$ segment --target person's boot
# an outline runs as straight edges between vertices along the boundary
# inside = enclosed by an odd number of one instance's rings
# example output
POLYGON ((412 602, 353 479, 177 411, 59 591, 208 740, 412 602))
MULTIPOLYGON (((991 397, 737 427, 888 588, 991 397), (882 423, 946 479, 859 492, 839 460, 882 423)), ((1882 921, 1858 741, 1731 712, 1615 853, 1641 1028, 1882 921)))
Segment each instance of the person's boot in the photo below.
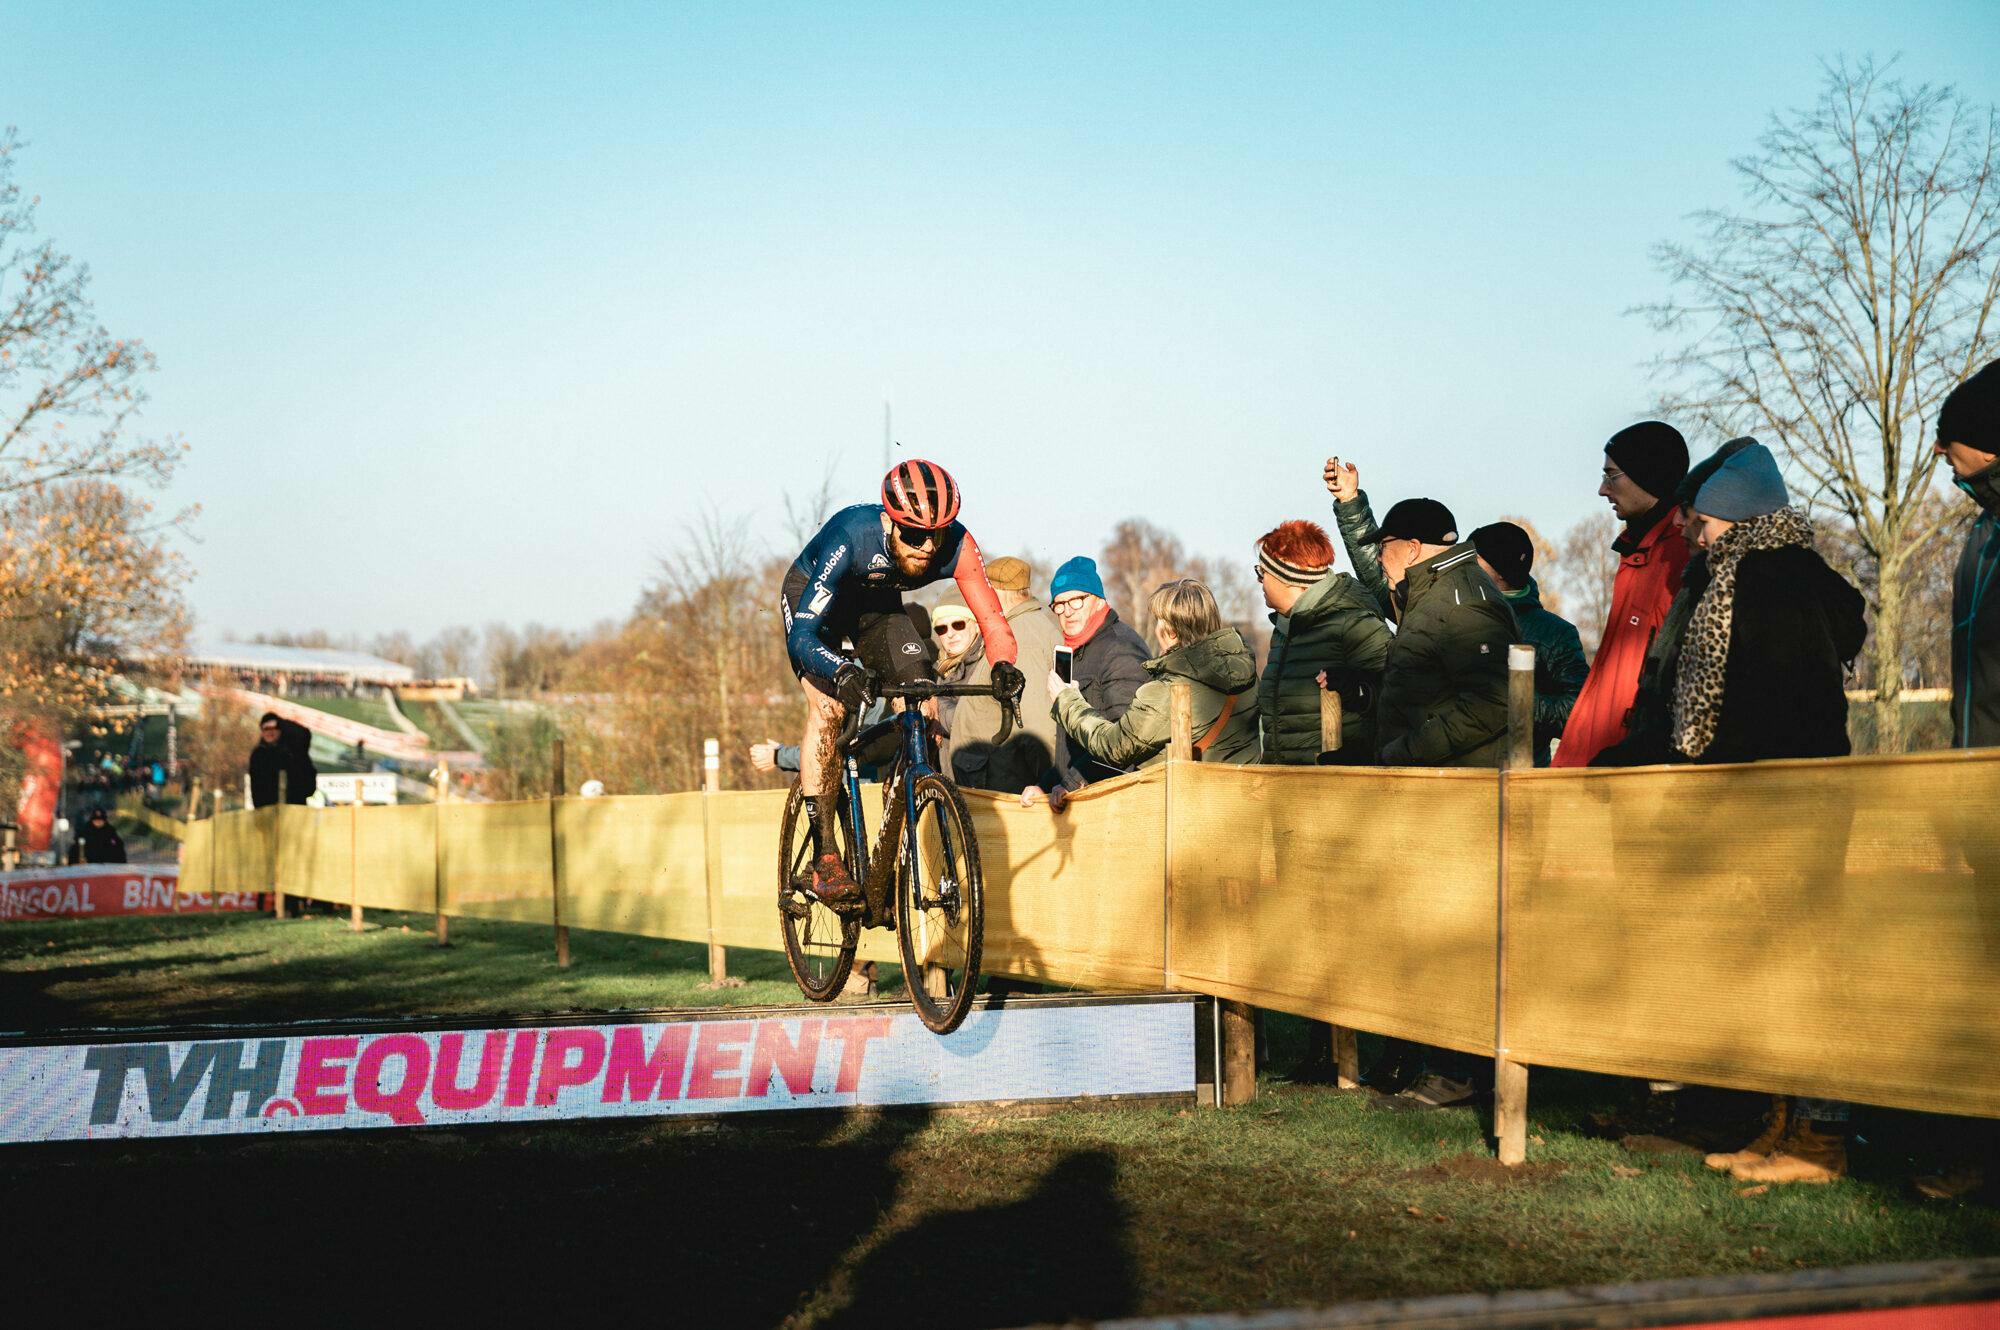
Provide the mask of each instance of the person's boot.
POLYGON ((1730 1175, 1740 1181, 1755 1183, 1830 1183, 1845 1176, 1847 1168, 1845 1138, 1840 1135, 1816 1130, 1813 1121, 1794 1116, 1790 1128, 1769 1156, 1733 1166, 1730 1175))
POLYGON ((1790 1121, 1789 1100, 1783 1097, 1774 1097, 1764 1117, 1764 1126, 1757 1136, 1738 1151, 1707 1154, 1704 1159, 1705 1166, 1712 1170, 1729 1171, 1741 1164, 1749 1164, 1769 1156, 1778 1146, 1790 1121))

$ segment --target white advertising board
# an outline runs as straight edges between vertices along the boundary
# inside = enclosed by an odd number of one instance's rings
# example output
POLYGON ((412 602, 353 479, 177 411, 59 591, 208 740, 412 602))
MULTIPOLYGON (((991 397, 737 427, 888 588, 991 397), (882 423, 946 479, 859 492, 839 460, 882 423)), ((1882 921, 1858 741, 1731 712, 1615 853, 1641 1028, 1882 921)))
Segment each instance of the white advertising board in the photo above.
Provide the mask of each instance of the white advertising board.
POLYGON ((1196 1086, 1195 1005, 1187 1000, 991 1007, 974 1011, 950 1037, 934 1036, 910 1011, 868 1007, 792 1013, 704 1013, 700 1019, 442 1031, 392 1031, 0 1048, 0 1144, 437 1125, 1194 1093, 1196 1086))
POLYGON ((364 804, 394 805, 398 802, 397 776, 392 772, 373 772, 369 773, 320 773, 316 778, 316 789, 329 805, 345 805, 353 803, 357 781, 361 787, 364 804))

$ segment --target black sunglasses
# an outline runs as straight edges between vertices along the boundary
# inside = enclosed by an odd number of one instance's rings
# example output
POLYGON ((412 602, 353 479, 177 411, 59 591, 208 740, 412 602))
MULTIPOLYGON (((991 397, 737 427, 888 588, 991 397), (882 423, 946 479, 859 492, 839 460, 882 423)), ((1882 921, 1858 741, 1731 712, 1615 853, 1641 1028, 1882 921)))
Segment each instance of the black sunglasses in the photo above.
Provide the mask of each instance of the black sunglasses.
POLYGON ((941 533, 933 529, 908 527, 900 523, 892 523, 898 539, 904 544, 913 548, 927 548, 935 546, 940 539, 941 533))

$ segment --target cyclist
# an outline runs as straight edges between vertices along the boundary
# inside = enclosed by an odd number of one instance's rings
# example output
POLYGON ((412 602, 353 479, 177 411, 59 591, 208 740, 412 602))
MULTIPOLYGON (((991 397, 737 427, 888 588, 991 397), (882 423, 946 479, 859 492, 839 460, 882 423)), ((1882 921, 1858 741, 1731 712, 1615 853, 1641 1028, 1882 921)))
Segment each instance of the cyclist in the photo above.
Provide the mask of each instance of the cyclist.
POLYGON ((883 480, 880 503, 855 504, 836 513, 806 547, 785 577, 781 603, 789 656, 807 699, 807 720, 801 749, 800 780, 813 843, 812 882, 799 884, 828 901, 854 896, 859 890, 841 861, 835 836, 838 777, 834 749, 847 714, 866 705, 878 678, 902 685, 935 678, 925 646, 902 603, 902 593, 951 577, 980 627, 996 690, 1017 696, 1021 686, 1014 636, 987 578, 977 542, 957 519, 961 496, 955 481, 936 463, 915 459, 899 463, 883 480), (851 643, 856 659, 840 654, 843 639, 851 643))

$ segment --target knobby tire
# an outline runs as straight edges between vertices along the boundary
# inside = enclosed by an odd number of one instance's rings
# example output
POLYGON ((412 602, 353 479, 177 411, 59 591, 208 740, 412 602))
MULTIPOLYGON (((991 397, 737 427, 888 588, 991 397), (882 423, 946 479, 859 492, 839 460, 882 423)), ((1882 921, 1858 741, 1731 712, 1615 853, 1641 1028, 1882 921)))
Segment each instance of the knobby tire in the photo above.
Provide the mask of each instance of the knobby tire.
POLYGON ((933 1033, 948 1034, 958 1028, 971 1008, 980 974, 983 946, 983 884, 977 847, 968 810, 956 785, 939 774, 926 774, 915 784, 914 826, 921 858, 926 827, 942 830, 937 859, 949 865, 944 874, 956 879, 959 912, 956 921, 947 924, 947 911, 937 906, 925 911, 921 898, 927 886, 934 894, 940 884, 927 880, 931 869, 912 860, 907 835, 900 849, 896 885, 899 948, 909 995, 920 1019, 933 1033), (964 934, 957 974, 947 976, 947 990, 941 997, 927 991, 919 935, 929 925, 964 934))
MULTIPOLYGON (((779 913, 786 957, 795 980, 803 995, 814 1002, 829 1002, 841 995, 853 966, 861 926, 857 915, 837 913, 795 886, 798 870, 810 865, 812 854, 811 829, 805 822, 803 794, 796 778, 792 784, 782 823, 779 852, 779 913)), ((846 832, 845 793, 840 794, 837 824, 844 840, 846 832)), ((861 877, 850 848, 842 846, 843 858, 858 882, 861 877)))

